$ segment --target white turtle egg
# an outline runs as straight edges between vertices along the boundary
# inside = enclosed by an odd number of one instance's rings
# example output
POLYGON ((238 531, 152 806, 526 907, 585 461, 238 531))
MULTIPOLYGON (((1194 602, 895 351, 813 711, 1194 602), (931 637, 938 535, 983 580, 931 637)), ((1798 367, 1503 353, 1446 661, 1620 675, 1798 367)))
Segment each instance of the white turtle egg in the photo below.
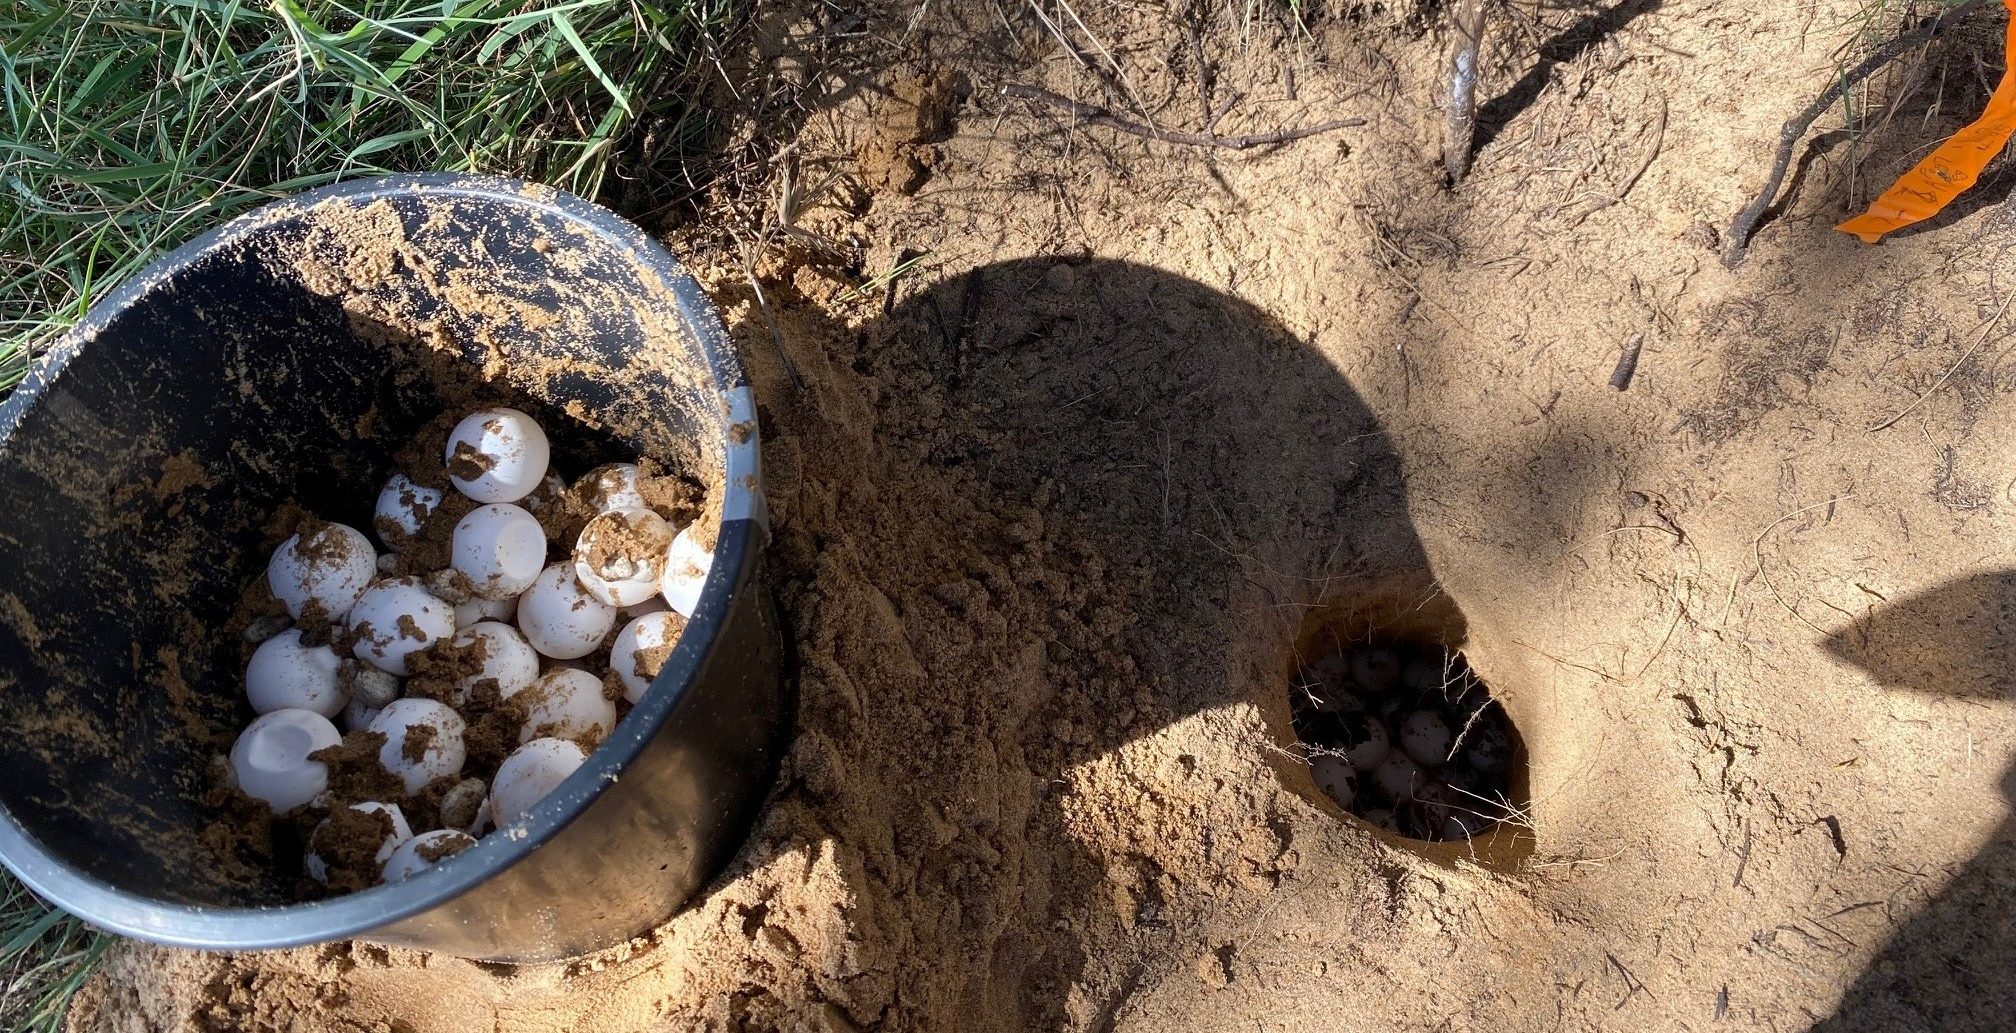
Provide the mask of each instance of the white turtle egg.
POLYGON ((674 536, 672 526, 655 512, 644 508, 629 508, 606 511, 591 519, 582 529, 575 548, 575 573, 582 586, 593 596, 612 606, 634 606, 658 594, 674 536))
POLYGON ((339 658, 327 645, 305 646, 300 630, 288 630, 265 641, 254 651, 246 670, 246 694, 252 709, 261 714, 289 708, 308 710, 327 718, 336 716, 344 706, 345 694, 338 681, 339 658))
POLYGON ((577 659, 593 652, 614 625, 615 609, 582 589, 571 563, 555 563, 542 571, 529 589, 519 599, 517 619, 518 626, 534 649, 544 656, 560 660, 577 659))
POLYGON ((1399 738, 1403 749, 1416 762, 1428 767, 1435 767, 1447 762, 1451 744, 1451 730, 1441 714, 1433 710, 1423 709, 1407 714, 1400 724, 1399 738))
POLYGON ((625 686, 625 697, 633 704, 639 702, 662 667, 668 647, 675 646, 686 625, 685 619, 667 609, 638 617, 624 626, 614 642, 610 658, 611 667, 625 686))
MULTIPOLYGON (((389 819, 384 839, 374 855, 374 862, 382 867, 402 846, 413 838, 409 823, 398 805, 374 801, 350 804, 350 810, 368 814, 376 813, 385 815, 389 819)), ((327 818, 310 835, 304 865, 309 875, 326 886, 329 880, 326 861, 318 854, 317 842, 329 825, 327 818)))
POLYGON ((567 739, 539 738, 523 744, 502 762, 493 783, 491 795, 491 820, 499 827, 521 819, 540 801, 585 763, 586 755, 579 745, 567 739))
POLYGON ((1354 806, 1356 789, 1356 774, 1351 764, 1343 758, 1330 754, 1318 754, 1308 759, 1312 777, 1318 787, 1340 807, 1348 811, 1354 806))
POLYGON ((433 700, 421 698, 404 698, 388 704, 370 724, 369 730, 383 734, 387 738, 378 755, 380 764, 388 771, 401 777, 408 793, 416 793, 435 779, 459 775, 466 756, 464 737, 466 726, 462 717, 450 707, 433 700), (426 735, 426 742, 410 751, 419 754, 418 759, 408 757, 408 738, 426 735), (422 726, 431 727, 431 735, 416 731, 422 726))
POLYGON ((440 861, 473 847, 477 841, 465 832, 453 829, 440 829, 414 836, 401 843, 385 860, 380 881, 387 883, 396 883, 434 866, 440 861))
POLYGON ((1347 761, 1360 773, 1371 773, 1384 763, 1390 750, 1390 736, 1385 724, 1378 718, 1368 714, 1345 714, 1342 721, 1344 733, 1343 744, 1347 761))
POLYGON ((637 487, 642 475, 637 464, 617 463, 599 467, 582 476, 576 483, 574 490, 578 498, 598 514, 620 509, 649 508, 637 487))
POLYGON ((496 600, 473 597, 455 606, 455 616, 458 629, 463 629, 484 621, 510 622, 515 620, 518 598, 514 596, 506 599, 496 600))
POLYGON ((530 701, 521 733, 521 743, 544 737, 579 739, 586 737, 606 737, 617 721, 614 703, 605 697, 602 681, 590 673, 563 667, 557 667, 541 675, 529 685, 520 689, 530 701))
POLYGON ((538 488, 547 472, 551 452, 545 433, 530 416, 518 410, 502 407, 478 411, 462 419, 448 436, 444 457, 452 484, 465 495, 482 503, 508 503, 522 499, 538 488))
POLYGON ((312 801, 327 788, 328 772, 326 764, 309 759, 310 754, 341 743, 341 736, 327 717, 309 710, 283 709, 264 714, 252 721, 235 741, 229 758, 238 787, 247 795, 263 801, 277 813, 285 813, 312 801))
POLYGON ((540 666, 538 654, 517 629, 502 623, 485 621, 457 633, 451 641, 451 647, 466 649, 480 646, 484 652, 480 669, 457 682, 454 691, 457 705, 464 703, 477 685, 484 680, 495 680, 500 698, 508 697, 532 684, 539 676, 540 666))
POLYGON ((396 552, 401 550, 419 534, 427 519, 439 506, 444 496, 441 490, 422 486, 402 473, 394 473, 378 495, 374 516, 374 527, 387 547, 396 552))
POLYGON ((322 523, 288 538, 273 554, 267 567, 267 581, 272 593, 295 621, 309 615, 334 622, 343 619, 370 583, 377 571, 377 556, 368 539, 361 532, 342 524, 322 523))
POLYGON ((699 542, 695 525, 689 525, 675 536, 670 546, 661 582, 662 594, 672 609, 685 617, 691 617, 699 601, 713 557, 712 551, 699 542))
POLYGON ((469 592, 478 597, 500 600, 514 598, 528 588, 545 565, 547 538, 537 519, 519 505, 490 504, 475 508, 459 520, 452 534, 451 566, 466 579, 469 592))
POLYGON ((1373 773, 1373 777, 1380 790, 1392 799, 1402 801, 1410 799, 1422 781, 1421 768, 1403 751, 1391 751, 1383 762, 1373 773))
POLYGON ((418 579, 407 577, 381 579, 370 586, 351 609, 348 624, 354 638, 353 655, 383 671, 403 678, 411 674, 408 657, 456 633, 453 606, 428 591, 418 579))

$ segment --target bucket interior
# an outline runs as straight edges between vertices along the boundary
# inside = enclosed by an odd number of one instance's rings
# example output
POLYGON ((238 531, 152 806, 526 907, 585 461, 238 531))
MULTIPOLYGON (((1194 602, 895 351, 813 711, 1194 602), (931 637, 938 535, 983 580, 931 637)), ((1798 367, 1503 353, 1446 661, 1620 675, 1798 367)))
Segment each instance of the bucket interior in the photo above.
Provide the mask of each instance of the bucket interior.
POLYGON ((211 765, 253 715, 242 699, 242 665, 250 647, 224 628, 246 585, 264 573, 270 518, 286 502, 364 530, 394 452, 441 413, 504 403, 531 411, 552 438, 555 471, 568 478, 602 462, 651 458, 718 484, 728 429, 704 350, 664 280, 629 249, 538 194, 407 189, 274 206, 176 254, 109 298, 0 411, 0 668, 0 804, 55 860, 125 891, 169 902, 216 906, 293 903, 294 874, 228 863, 203 798, 212 785, 211 765))

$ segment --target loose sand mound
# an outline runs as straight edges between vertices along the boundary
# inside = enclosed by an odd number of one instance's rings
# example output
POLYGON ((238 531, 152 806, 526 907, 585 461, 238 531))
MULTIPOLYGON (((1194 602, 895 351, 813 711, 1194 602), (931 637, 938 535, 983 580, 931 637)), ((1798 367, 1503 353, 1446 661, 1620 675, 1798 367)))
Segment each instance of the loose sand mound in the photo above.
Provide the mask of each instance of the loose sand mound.
POLYGON ((2011 768, 2011 400, 2005 328, 1981 338, 2012 284, 2001 176, 1940 225, 1866 249, 1826 224, 1979 103, 1997 19, 1933 50, 1886 131, 1820 154, 1740 272, 1716 264, 1714 232, 1759 180, 1779 121, 1831 77, 1855 4, 1757 9, 1687 1, 1504 15, 1486 82, 1486 142, 1462 190, 1441 187, 1435 81, 1442 42, 1424 11, 1364 5, 1291 31, 1255 9, 1102 7, 1048 8, 1075 55, 1025 7, 956 1, 866 14, 765 11, 744 96, 776 97, 744 139, 797 138, 795 183, 848 180, 782 207, 806 233, 866 250, 857 269, 798 236, 773 235, 757 266, 775 334, 729 252, 694 230, 676 242, 706 270, 759 378, 777 531, 773 574, 796 641, 802 727, 773 806, 741 860, 706 897, 643 940, 570 966, 511 968, 355 945, 226 958, 123 946, 80 1001, 73 1023, 85 1029, 1419 1029, 2004 1029, 2016 956, 2006 778, 2011 768), (1324 805, 1291 755, 1286 686, 1299 643, 1323 626, 1457 640, 1516 720, 1530 752, 1531 840, 1515 850, 1427 856, 1324 805), (1174 128, 1254 133, 1352 115, 1367 125, 1243 154, 1145 142, 998 94, 1004 82, 1037 85, 1174 128), (1643 356, 1628 392, 1605 383, 1634 341, 1643 356), (851 288, 923 254, 891 287, 851 288))

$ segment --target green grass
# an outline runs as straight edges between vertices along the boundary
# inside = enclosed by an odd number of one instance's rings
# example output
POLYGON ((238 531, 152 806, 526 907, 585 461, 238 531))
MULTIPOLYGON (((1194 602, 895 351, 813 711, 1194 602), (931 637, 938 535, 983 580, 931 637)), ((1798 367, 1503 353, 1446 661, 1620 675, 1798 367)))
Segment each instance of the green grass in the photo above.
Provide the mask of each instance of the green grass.
MULTIPOLYGON (((512 174, 604 199, 696 133, 688 106, 705 36, 725 28, 739 0, 0 0, 0 398, 23 379, 32 356, 78 318, 98 295, 194 234, 273 198, 347 178, 396 171, 449 170, 512 174)), ((56 1030, 71 996, 112 940, 52 911, 0 872, 0 1030, 56 1030)))
POLYGON ((627 162, 637 163, 647 133, 657 147, 688 132, 683 103, 699 61, 701 35, 724 25, 738 0, 222 0, 0 0, 0 395, 22 378, 30 354, 78 317, 98 293, 199 230, 275 197, 346 178, 389 171, 444 170, 496 172, 532 178, 595 198, 627 162))
POLYGON ((0 875, 0 1028, 17 1033, 59 1030, 68 1002, 112 941, 112 937, 91 931, 72 918, 50 910, 9 876, 0 875))

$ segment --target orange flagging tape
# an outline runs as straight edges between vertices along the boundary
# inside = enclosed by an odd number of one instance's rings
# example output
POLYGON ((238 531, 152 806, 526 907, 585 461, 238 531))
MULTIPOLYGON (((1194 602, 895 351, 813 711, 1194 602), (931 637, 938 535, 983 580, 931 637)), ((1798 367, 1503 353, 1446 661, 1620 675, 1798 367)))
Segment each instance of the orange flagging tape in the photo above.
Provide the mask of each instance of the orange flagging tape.
POLYGON ((1949 138, 1877 198, 1865 213, 1839 224, 1836 229, 1857 235, 1864 243, 1875 244, 1885 234, 1932 217, 1976 182, 1982 169, 2002 149, 2016 128, 2016 0, 2003 0, 2011 15, 2007 41, 2005 70, 1981 117, 1949 138))

